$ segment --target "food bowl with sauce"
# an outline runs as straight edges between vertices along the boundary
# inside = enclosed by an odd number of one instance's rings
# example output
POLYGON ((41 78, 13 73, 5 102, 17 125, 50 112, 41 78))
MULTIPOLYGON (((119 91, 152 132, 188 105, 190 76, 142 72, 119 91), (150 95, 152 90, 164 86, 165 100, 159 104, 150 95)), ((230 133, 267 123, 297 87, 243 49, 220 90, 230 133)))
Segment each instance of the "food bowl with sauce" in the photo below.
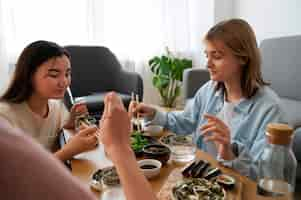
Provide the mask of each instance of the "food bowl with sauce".
POLYGON ((159 175, 161 168, 162 165, 160 161, 153 159, 145 159, 138 161, 138 164, 140 168, 146 177, 146 178, 150 179, 156 177, 158 175, 159 175))

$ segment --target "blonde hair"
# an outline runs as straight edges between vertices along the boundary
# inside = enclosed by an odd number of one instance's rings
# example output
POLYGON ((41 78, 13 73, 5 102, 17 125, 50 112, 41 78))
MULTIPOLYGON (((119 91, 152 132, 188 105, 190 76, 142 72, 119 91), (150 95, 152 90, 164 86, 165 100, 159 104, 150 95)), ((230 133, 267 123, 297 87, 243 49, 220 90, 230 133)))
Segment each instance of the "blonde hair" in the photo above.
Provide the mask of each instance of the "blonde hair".
MULTIPOLYGON (((220 22, 211 28, 208 32, 205 37, 205 41, 209 41, 212 42, 217 40, 223 42, 232 52, 239 60, 243 68, 242 72, 241 85, 242 91, 245 98, 251 98, 255 94, 259 87, 269 84, 263 80, 261 72, 261 60, 260 53, 259 49, 257 45, 255 34, 250 25, 245 21, 241 19, 231 19, 224 21, 220 22)), ((217 89, 221 88, 225 89, 224 83, 220 82, 217 85, 217 89)))

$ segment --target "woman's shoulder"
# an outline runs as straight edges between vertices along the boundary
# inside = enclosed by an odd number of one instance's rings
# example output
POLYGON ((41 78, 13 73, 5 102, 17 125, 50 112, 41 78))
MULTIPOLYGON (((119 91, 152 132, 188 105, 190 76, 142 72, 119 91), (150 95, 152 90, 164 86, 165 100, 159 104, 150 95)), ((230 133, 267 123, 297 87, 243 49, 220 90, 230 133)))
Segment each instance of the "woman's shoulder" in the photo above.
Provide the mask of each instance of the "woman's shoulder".
POLYGON ((217 83, 211 80, 208 81, 197 90, 196 95, 200 95, 203 96, 203 95, 215 92, 216 84, 217 83))
POLYGON ((17 104, 4 101, 0 101, 0 111, 1 115, 4 114, 8 114, 12 112, 13 112, 14 108, 19 105, 17 104))
POLYGON ((12 122, 15 122, 22 113, 24 109, 23 103, 12 103, 4 101, 0 101, 0 117, 1 117, 7 120, 12 124, 15 124, 12 122))
POLYGON ((279 107, 281 106, 281 102, 280 98, 276 92, 271 88, 268 86, 262 86, 257 92, 255 96, 254 100, 257 104, 261 104, 262 106, 269 107, 279 107))

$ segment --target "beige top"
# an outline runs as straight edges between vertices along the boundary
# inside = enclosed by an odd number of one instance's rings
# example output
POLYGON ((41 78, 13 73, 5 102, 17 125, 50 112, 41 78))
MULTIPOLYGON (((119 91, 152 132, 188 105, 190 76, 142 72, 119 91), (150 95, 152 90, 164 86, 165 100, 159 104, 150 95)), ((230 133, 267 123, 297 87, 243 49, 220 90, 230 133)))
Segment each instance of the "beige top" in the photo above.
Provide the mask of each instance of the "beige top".
POLYGON ((24 132, 34 138, 40 143, 48 150, 53 151, 55 147, 59 132, 69 117, 69 113, 63 103, 59 100, 49 100, 49 112, 47 117, 43 118, 32 111, 26 102, 19 104, 3 102, 0 102, 0 117, 3 117, 5 119, 14 127, 20 128, 24 132))

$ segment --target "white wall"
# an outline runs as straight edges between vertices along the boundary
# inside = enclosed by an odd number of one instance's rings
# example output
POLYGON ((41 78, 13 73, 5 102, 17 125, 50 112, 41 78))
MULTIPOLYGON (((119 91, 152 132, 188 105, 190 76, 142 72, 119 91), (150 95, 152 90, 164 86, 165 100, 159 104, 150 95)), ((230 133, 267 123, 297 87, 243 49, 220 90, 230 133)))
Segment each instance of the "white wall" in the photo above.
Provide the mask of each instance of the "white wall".
POLYGON ((214 3, 214 20, 216 24, 217 22, 231 18, 235 17, 234 16, 234 12, 235 6, 234 7, 235 0, 215 0, 214 3))
MULTIPOLYGON (((7 85, 8 77, 8 64, 6 50, 5 40, 2 30, 3 32, 3 23, 2 18, 3 20, 1 13, 0 14, 0 28, 2 29, 0 32, 0 94, 1 96, 3 92, 7 85)), ((0 11, 1 9, 2 3, 0 0, 0 11)))
POLYGON ((259 42, 263 39, 274 37, 284 36, 291 35, 301 35, 301 0, 233 0, 233 16, 245 19, 250 23, 254 30, 256 34, 257 38, 259 42))

